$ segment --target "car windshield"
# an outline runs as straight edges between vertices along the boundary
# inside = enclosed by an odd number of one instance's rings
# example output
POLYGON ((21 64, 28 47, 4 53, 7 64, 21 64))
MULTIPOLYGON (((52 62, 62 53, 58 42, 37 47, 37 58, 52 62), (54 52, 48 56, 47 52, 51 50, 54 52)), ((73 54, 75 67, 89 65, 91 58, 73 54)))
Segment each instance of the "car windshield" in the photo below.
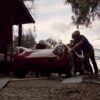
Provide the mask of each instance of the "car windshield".
POLYGON ((64 53, 65 51, 65 46, 63 45, 57 45, 54 50, 54 52, 56 55, 60 55, 64 53))

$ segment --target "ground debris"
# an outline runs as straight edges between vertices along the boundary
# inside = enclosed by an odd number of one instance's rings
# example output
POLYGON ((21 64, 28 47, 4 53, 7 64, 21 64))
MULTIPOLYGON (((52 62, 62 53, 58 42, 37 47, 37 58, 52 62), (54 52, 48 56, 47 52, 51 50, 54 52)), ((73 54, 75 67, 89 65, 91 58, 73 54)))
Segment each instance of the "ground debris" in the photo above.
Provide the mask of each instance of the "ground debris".
POLYGON ((22 80, 16 81, 12 81, 7 84, 7 86, 0 91, 0 100, 100 100, 100 85, 87 83, 68 84, 63 84, 62 85, 61 80, 48 79, 40 80, 35 79, 33 80, 28 80, 20 81, 22 80))
POLYGON ((68 89, 62 92, 65 94, 66 92, 66 94, 69 93, 79 93, 81 92, 77 89, 68 89))

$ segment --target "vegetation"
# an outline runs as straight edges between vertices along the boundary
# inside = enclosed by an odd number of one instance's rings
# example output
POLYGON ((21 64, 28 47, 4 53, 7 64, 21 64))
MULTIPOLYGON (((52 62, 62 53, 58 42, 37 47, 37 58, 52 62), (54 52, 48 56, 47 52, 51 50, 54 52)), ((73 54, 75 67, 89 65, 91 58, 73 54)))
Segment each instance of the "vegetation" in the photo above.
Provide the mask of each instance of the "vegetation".
MULTIPOLYGON (((36 42, 35 40, 36 36, 37 35, 33 34, 33 33, 30 28, 29 30, 25 32, 27 34, 23 34, 22 37, 22 46, 29 48, 34 46, 36 42)), ((18 41, 18 36, 15 36, 14 39, 14 45, 15 43, 17 47, 18 41)))
POLYGON ((90 24, 91 26, 92 21, 96 20, 94 19, 99 19, 100 17, 100 0, 65 0, 66 5, 67 4, 70 4, 72 8, 72 12, 75 14, 72 16, 73 23, 78 27, 80 26, 78 25, 85 25, 87 28, 90 24))
POLYGON ((57 41, 53 39, 49 38, 45 40, 46 44, 47 42, 48 48, 51 48, 55 46, 56 44, 57 46, 57 41))

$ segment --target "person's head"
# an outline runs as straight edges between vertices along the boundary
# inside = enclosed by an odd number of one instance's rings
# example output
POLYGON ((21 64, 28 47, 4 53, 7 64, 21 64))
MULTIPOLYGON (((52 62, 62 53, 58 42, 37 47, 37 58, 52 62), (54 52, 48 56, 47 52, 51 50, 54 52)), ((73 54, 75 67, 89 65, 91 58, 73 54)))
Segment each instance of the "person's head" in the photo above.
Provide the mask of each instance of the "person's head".
POLYGON ((44 40, 40 40, 36 47, 36 49, 45 49, 47 46, 44 40))
POLYGON ((45 45, 45 41, 44 40, 40 40, 39 42, 40 43, 38 44, 45 45))
POLYGON ((72 38, 75 40, 79 38, 80 34, 80 31, 74 31, 72 34, 72 38))

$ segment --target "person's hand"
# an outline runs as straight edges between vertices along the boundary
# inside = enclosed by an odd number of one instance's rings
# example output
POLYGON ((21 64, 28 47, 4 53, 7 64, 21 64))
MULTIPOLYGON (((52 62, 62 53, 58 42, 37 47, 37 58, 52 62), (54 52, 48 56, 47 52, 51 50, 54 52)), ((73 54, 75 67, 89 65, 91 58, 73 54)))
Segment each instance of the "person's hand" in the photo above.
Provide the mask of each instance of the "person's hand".
POLYGON ((79 55, 79 58, 82 60, 84 60, 84 57, 81 55, 79 55))

